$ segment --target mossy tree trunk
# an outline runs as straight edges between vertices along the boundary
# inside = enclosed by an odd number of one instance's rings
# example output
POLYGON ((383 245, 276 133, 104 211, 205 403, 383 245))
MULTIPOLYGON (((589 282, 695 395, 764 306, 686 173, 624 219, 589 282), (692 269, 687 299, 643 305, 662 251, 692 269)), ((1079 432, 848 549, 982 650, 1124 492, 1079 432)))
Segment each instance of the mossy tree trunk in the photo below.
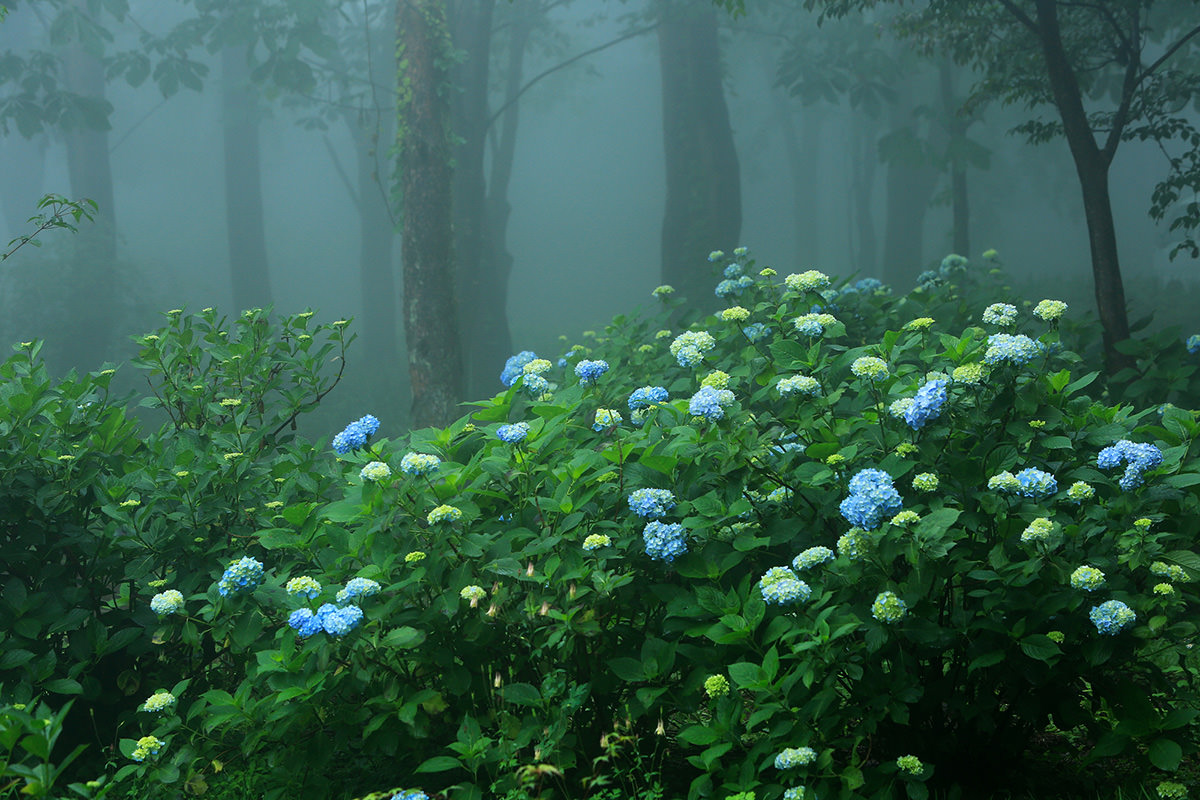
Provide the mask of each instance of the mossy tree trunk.
POLYGON ((397 143, 399 182, 402 198, 403 313, 413 400, 412 421, 414 428, 446 424, 459 414, 457 405, 463 397, 462 364, 455 292, 450 113, 450 77, 451 47, 444 0, 397 0, 398 110, 397 143))

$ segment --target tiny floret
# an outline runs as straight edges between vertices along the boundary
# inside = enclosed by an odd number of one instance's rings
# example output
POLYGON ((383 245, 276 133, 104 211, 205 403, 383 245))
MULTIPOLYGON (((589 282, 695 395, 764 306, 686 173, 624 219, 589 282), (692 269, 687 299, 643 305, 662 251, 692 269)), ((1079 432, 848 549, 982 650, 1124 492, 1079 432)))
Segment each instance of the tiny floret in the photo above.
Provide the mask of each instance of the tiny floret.
POLYGON ((886 591, 877 595, 871 607, 872 616, 877 620, 886 624, 892 624, 901 620, 907 614, 907 605, 893 591, 886 591))

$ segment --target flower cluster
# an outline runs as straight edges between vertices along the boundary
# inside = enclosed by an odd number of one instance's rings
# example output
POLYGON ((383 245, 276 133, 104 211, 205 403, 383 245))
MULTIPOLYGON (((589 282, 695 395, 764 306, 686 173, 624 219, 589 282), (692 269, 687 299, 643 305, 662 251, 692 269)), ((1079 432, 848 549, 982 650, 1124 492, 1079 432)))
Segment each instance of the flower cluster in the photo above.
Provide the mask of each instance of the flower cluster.
POLYGON ((826 313, 809 313, 795 319, 792 324, 799 333, 811 336, 820 336, 824 334, 826 328, 839 322, 833 315, 826 313))
POLYGON ((982 318, 985 323, 997 325, 1001 327, 1006 327, 1010 326, 1015 322, 1017 314, 1017 308, 1011 304, 1001 303, 995 303, 988 306, 983 313, 982 318))
POLYGON ((910 754, 898 757, 896 761, 896 765, 900 771, 912 775, 919 775, 923 771, 924 766, 918 757, 910 754))
POLYGON ((860 559, 866 554, 871 542, 869 535, 860 528, 853 528, 848 532, 840 536, 837 542, 838 555, 852 562, 860 559))
POLYGON ((505 443, 514 444, 523 441, 527 436, 529 432, 529 425, 523 421, 515 423, 502 425, 497 429, 496 434, 499 439, 505 443))
POLYGON ((743 275, 734 279, 726 279, 719 282, 716 287, 715 292, 716 296, 723 299, 728 299, 740 294, 747 289, 753 286, 754 280, 748 276, 743 275))
POLYGON ((662 386, 644 386, 631 393, 628 399, 628 407, 633 412, 644 410, 665 402, 669 399, 669 392, 662 386))
POLYGON ((1186 346, 1188 353, 1194 355, 1200 352, 1200 334, 1193 334, 1186 339, 1186 346))
POLYGON ((912 403, 903 413, 905 420, 913 430, 919 430, 930 420, 939 416, 948 398, 947 388, 949 381, 943 377, 926 382, 917 392, 912 403))
POLYGON ((614 409, 602 408, 598 408, 595 413, 592 427, 594 431, 599 432, 620 424, 623 420, 622 415, 614 409))
POLYGON ((150 608, 157 614, 163 616, 173 614, 182 613, 184 606, 184 597, 180 591, 172 589, 154 595, 150 602, 150 608))
POLYGON ((300 596, 309 599, 314 599, 320 592, 322 588, 321 584, 315 579, 309 576, 300 576, 290 579, 287 583, 285 587, 288 594, 294 596, 300 596))
POLYGON ((381 590, 380 584, 374 580, 361 577, 356 577, 347 582, 345 588, 339 590, 336 596, 336 602, 341 605, 345 605, 351 601, 375 595, 381 590))
POLYGON ((417 789, 412 789, 394 793, 389 800, 429 800, 427 794, 421 790, 417 789))
POLYGON ((331 603, 325 603, 315 612, 308 608, 297 609, 288 616, 288 624, 301 638, 306 638, 322 631, 332 636, 343 636, 358 626, 363 618, 363 612, 359 607, 352 605, 338 606, 331 603))
POLYGON ((1092 499, 1095 494, 1094 488, 1088 483, 1081 481, 1077 481, 1070 486, 1067 492, 1067 497, 1070 501, 1078 503, 1092 499))
POLYGON ((851 373, 857 377, 873 381, 877 381, 887 376, 889 373, 888 367, 885 361, 877 357, 866 356, 856 359, 851 366, 851 373))
POLYGON ((912 487, 918 491, 930 492, 938 490, 939 485, 939 479, 936 474, 927 472, 915 475, 912 480, 912 487))
POLYGON ((168 709, 175 705, 176 699, 172 693, 164 690, 161 690, 156 692, 147 699, 140 708, 140 710, 155 713, 168 709))
POLYGON ((1124 603, 1116 600, 1111 600, 1092 608, 1089 615, 1098 632, 1103 635, 1116 635, 1134 623, 1136 616, 1135 612, 1124 603))
POLYGON ((648 522, 643 531, 643 536, 646 554, 653 559, 671 563, 678 556, 687 552, 686 535, 685 529, 681 524, 675 523, 668 524, 657 521, 648 522))
POLYGON ((728 694, 730 686, 728 679, 723 675, 711 675, 704 682, 704 688, 706 693, 710 698, 714 698, 728 694))
POLYGON ((165 744, 165 742, 152 735, 140 737, 130 757, 135 761, 142 762, 150 755, 156 755, 165 744))
POLYGON ((989 365, 994 365, 1006 362, 1016 366, 1024 365, 1042 353, 1045 349, 1040 343, 1023 334, 1014 335, 997 333, 988 337, 987 346, 984 357, 984 362, 989 365))
POLYGON ((793 273, 785 277, 785 284, 788 289, 797 292, 818 291, 830 285, 830 278, 825 274, 817 270, 808 270, 798 274, 793 273))
POLYGON ((785 769, 808 765, 816 760, 817 754, 811 747, 801 747, 799 748, 789 748, 785 749, 778 754, 775 759, 774 764, 777 769, 785 769))
POLYGON ((672 355, 681 367, 692 367, 702 362, 705 353, 713 349, 716 343, 714 338, 705 331, 686 331, 675 338, 669 348, 672 355))
POLYGON ((1105 579, 1105 574, 1097 568, 1086 565, 1083 565, 1074 570, 1071 574, 1070 579, 1070 584, 1072 588, 1084 591, 1094 591, 1104 585, 1105 579))
POLYGON ((904 510, 893 516, 890 522, 891 525, 900 527, 916 523, 921 519, 917 512, 910 510, 904 510))
POLYGON ((218 584, 218 591, 221 596, 227 596, 237 594, 246 594, 252 592, 262 583, 264 572, 263 564, 255 559, 247 556, 232 564, 226 568, 218 584))
POLYGON ((743 322, 749 318, 750 313, 746 308, 736 305, 729 308, 724 309, 721 313, 722 320, 732 322, 743 322))
POLYGON ((1154 575, 1167 578, 1172 581, 1179 582, 1183 582, 1187 581, 1187 574, 1182 566, 1175 564, 1170 564, 1160 561, 1151 562, 1150 568, 1150 572, 1154 575))
POLYGON ((1053 534, 1055 530, 1054 524, 1049 518, 1041 517, 1033 520, 1026 528, 1023 532, 1020 538, 1021 543, 1026 544, 1030 544, 1048 540, 1053 534))
POLYGON ((379 419, 369 414, 349 424, 332 439, 332 447, 338 454, 345 454, 362 448, 370 437, 375 434, 380 425, 379 419))
POLYGON ((1039 318, 1045 321, 1050 322, 1058 320, 1066 311, 1068 306, 1064 301, 1043 299, 1035 307, 1032 313, 1039 318))
POLYGON ((412 477, 419 477, 427 475, 434 471, 441 462, 437 456, 421 453, 409 452, 402 458, 400 466, 401 472, 412 477))
POLYGON ((432 509, 427 516, 427 522, 432 525, 444 523, 455 522, 462 518, 462 510, 449 505, 443 504, 432 509))
POLYGON ((803 581, 788 567, 780 566, 768 569, 760 579, 759 586, 762 597, 766 604, 784 606, 805 602, 811 597, 811 588, 803 581))
POLYGON ((849 494, 840 505, 841 514, 853 525, 868 531, 878 528, 885 515, 890 515, 900 510, 902 506, 902 498, 894 487, 891 476, 882 470, 874 469, 866 469, 859 472, 849 481, 849 494))
POLYGON ((376 482, 390 477, 392 473, 390 468, 386 463, 378 461, 371 461, 360 470, 360 477, 363 481, 376 482))
POLYGON ((834 560, 834 553, 830 548, 822 546, 814 546, 803 551, 794 558, 792 562, 792 568, 798 572, 803 571, 830 561, 834 560))
POLYGON ((976 385, 983 381, 984 375, 984 369, 983 364, 976 362, 957 366, 951 373, 952 381, 968 385, 976 385))
POLYGON ((481 586, 475 585, 467 585, 460 590, 460 598, 469 601, 471 607, 477 607, 480 600, 486 597, 486 591, 481 586))
POLYGON ((1160 800, 1184 800, 1187 796, 1187 787, 1183 784, 1175 782, 1163 781, 1156 786, 1156 792, 1160 800))
POLYGON ((666 515, 676 504, 675 496, 670 490, 662 489, 639 489, 628 495, 628 502, 631 510, 645 519, 658 519, 666 515))
POLYGON ((723 389, 719 390, 709 386, 704 386, 689 399, 689 413, 697 417, 701 417, 709 421, 716 421, 722 419, 725 415, 724 407, 734 402, 734 396, 731 391, 723 389))
POLYGON ((511 387, 518 377, 525 373, 523 371, 524 366, 537 358, 536 354, 532 351, 526 350, 509 357, 506 361, 500 377, 501 383, 507 387, 511 387))
POLYGON ((781 378, 777 384, 777 391, 784 396, 794 393, 805 396, 817 396, 822 389, 816 378, 804 375, 797 375, 781 378))
POLYGON ((727 388, 730 380, 729 374, 721 370, 713 370, 701 380, 701 387, 710 387, 719 390, 727 388))
POLYGON ((612 542, 611 537, 605 534, 590 534, 585 539, 582 546, 585 551, 593 551, 605 547, 610 546, 612 542))
POLYGON ((879 593, 872 604, 871 611, 873 617, 877 620, 886 624, 891 624, 899 621, 907 614, 907 605, 892 590, 879 593))
POLYGON ((1017 473, 1015 477, 1017 481, 1017 493, 1025 497, 1036 500, 1043 500, 1055 494, 1058 490, 1056 479, 1052 474, 1035 468, 1026 468, 1017 473))
POLYGON ((772 329, 763 323, 756 322, 742 328, 743 335, 752 343, 756 343, 770 336, 772 329))
POLYGON ((1137 443, 1127 440, 1120 440, 1100 451, 1097 458, 1097 465, 1102 469, 1112 469, 1125 462, 1126 469, 1119 481, 1120 488, 1126 492, 1139 487, 1144 483, 1144 473, 1163 464, 1163 455, 1160 449, 1154 445, 1145 443, 1137 443))
POLYGON ((575 368, 575 374, 580 380, 580 384, 590 384, 595 383, 597 379, 609 369, 608 362, 601 360, 583 360, 578 363, 575 368))

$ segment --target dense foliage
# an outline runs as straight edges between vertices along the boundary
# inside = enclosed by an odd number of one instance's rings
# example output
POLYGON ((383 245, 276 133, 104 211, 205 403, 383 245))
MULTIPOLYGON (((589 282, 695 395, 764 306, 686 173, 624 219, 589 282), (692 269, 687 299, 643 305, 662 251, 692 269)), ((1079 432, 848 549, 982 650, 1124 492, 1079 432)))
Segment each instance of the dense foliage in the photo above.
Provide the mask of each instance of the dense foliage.
POLYGON ((165 328, 143 338, 140 359, 168 422, 151 436, 103 393, 103 372, 51 386, 29 345, 3 365, 5 584, 0 611, 13 621, 0 645, 4 700, 77 693, 121 751, 116 787, 145 798, 179 783, 196 795, 236 774, 268 797, 354 794, 537 797, 920 797, 953 789, 1094 793, 1100 781, 1177 792, 1172 776, 1195 750, 1194 621, 1200 481, 1194 415, 1161 401, 1187 402, 1195 371, 1181 342, 1160 353, 1148 407, 1110 402, 1114 390, 1061 341, 1064 303, 1023 303, 1003 289, 998 271, 952 255, 904 296, 868 279, 836 289, 815 269, 780 279, 741 251, 715 255, 725 311, 668 328, 669 311, 689 321, 665 286, 659 318, 621 318, 553 362, 524 352, 505 365, 504 390, 449 427, 399 434, 367 410, 322 447, 287 438, 289 422, 330 388, 321 363, 346 341, 341 323, 310 333, 307 313, 274 324, 252 311, 227 332, 213 312, 169 314, 165 328))

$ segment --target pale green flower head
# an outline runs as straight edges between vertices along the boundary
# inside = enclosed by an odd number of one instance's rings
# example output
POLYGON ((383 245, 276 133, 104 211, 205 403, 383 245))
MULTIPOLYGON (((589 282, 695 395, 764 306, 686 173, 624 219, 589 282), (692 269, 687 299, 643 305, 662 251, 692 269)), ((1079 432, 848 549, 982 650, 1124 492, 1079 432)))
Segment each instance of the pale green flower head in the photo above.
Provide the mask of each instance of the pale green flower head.
POLYGON ((733 306, 722 311, 721 316, 724 321, 735 322, 741 322, 747 320, 751 313, 745 308, 741 306, 733 306))
POLYGON ((1037 304, 1033 310, 1033 314, 1042 320, 1050 322, 1058 320, 1066 311, 1068 306, 1064 301, 1044 299, 1037 304))
POLYGON ((918 757, 911 755, 905 755, 897 758, 896 763, 900 771, 912 775, 919 775, 923 771, 924 766, 918 757))
POLYGON ((711 698, 716 698, 728 694, 730 687, 728 679, 723 675, 710 675, 704 682, 705 693, 711 698))
POLYGON ((851 373, 857 377, 872 381, 877 381, 883 379, 890 373, 886 362, 881 358, 870 356, 857 358, 851 365, 851 373))
POLYGON ((785 277, 785 284, 789 290, 800 292, 809 291, 817 291, 830 285, 830 280, 827 275, 817 270, 808 270, 798 274, 790 274, 785 277))

